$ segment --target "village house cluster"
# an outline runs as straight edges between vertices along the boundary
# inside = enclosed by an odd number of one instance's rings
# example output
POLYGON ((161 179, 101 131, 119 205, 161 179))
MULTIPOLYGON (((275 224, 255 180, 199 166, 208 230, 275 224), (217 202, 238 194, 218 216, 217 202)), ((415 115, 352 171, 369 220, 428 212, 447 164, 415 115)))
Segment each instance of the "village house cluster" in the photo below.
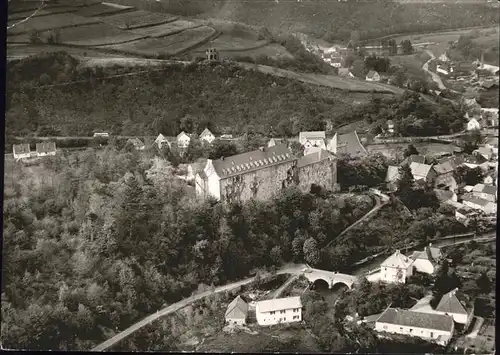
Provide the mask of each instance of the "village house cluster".
POLYGON ((55 142, 43 142, 39 143, 36 143, 36 150, 31 152, 30 143, 16 144, 13 145, 13 156, 16 161, 42 157, 48 156, 52 156, 56 155, 56 146, 55 142))

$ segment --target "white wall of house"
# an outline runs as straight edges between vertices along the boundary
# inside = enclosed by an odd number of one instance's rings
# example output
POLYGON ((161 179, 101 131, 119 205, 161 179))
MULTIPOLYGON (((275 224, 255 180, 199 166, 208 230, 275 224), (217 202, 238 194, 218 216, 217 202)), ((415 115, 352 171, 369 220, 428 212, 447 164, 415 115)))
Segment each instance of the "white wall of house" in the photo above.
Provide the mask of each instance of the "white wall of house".
POLYGON ((13 153, 14 160, 15 159, 21 159, 30 158, 31 154, 29 151, 28 153, 20 154, 13 153))
POLYGON ((39 157, 48 156, 55 156, 56 154, 55 150, 50 152, 37 152, 37 154, 39 157))
POLYGON ((436 69, 437 72, 445 75, 449 75, 449 72, 446 70, 438 66, 436 69))
POLYGON ((472 192, 473 196, 484 199, 491 202, 496 202, 496 196, 494 195, 483 192, 480 192, 474 191, 472 192))
POLYGON ((482 210, 484 213, 489 214, 495 214, 497 210, 496 204, 492 202, 490 202, 486 205, 479 205, 474 203, 470 201, 463 200, 463 203, 464 205, 474 209, 482 210))
POLYGON ((245 319, 241 318, 234 318, 226 317, 226 323, 231 324, 243 325, 247 323, 246 322, 245 319))
POLYGON ((413 265, 412 265, 405 269, 403 268, 389 267, 382 265, 381 266, 381 281, 391 283, 405 283, 407 278, 413 275, 413 265), (400 270, 401 270, 401 276, 400 278, 399 271, 400 270))
POLYGON ((182 135, 182 136, 178 138, 177 143, 180 148, 187 148, 190 142, 190 137, 186 135, 182 135))
POLYGON ((474 119, 469 120, 467 124, 467 130, 469 131, 476 130, 480 130, 481 128, 480 124, 477 120, 473 118, 474 119))
POLYGON ((272 325, 280 323, 285 323, 300 322, 302 319, 302 312, 301 308, 295 308, 293 309, 279 310, 267 312, 261 312, 256 308, 256 317, 258 325, 272 325))
POLYGON ((195 186, 196 196, 204 199, 206 196, 206 190, 207 188, 205 184, 205 180, 203 180, 199 174, 196 174, 195 179, 195 186))
POLYGON ((205 141, 210 144, 215 140, 215 136, 212 134, 206 134, 200 139, 203 141, 205 141))
POLYGON ((435 271, 436 269, 434 264, 430 261, 426 259, 416 259, 414 263, 415 271, 432 275, 435 271))
POLYGON ((441 345, 446 345, 450 339, 452 335, 454 330, 454 326, 452 326, 451 330, 447 331, 431 329, 414 327, 405 326, 379 322, 375 322, 375 330, 379 332, 387 332, 395 334, 401 334, 406 335, 413 336, 437 342, 441 345), (436 341, 439 336, 446 337, 447 339, 440 342, 436 341))

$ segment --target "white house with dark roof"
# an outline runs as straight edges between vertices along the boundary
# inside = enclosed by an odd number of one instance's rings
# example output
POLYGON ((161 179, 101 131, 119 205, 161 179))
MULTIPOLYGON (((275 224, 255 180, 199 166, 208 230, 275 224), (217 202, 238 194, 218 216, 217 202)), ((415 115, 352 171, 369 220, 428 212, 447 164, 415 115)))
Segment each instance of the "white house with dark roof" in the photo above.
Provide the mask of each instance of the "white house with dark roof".
POLYGON ((182 132, 178 134, 176 138, 178 148, 186 148, 188 147, 191 140, 191 138, 188 134, 183 131, 182 132))
POLYGON ((207 128, 205 128, 201 134, 200 133, 199 139, 208 143, 209 144, 211 144, 216 138, 214 134, 207 128))
POLYGON ((381 272, 380 279, 381 281, 391 283, 405 283, 407 278, 413 275, 413 268, 414 260, 413 260, 402 254, 397 249, 394 253, 381 263, 380 272, 381 272))
POLYGON ((496 187, 491 185, 483 184, 480 183, 475 185, 472 190, 472 195, 475 197, 483 199, 488 201, 495 202, 496 202, 497 198, 497 191, 496 187))
POLYGON ((325 141, 326 139, 326 135, 325 131, 307 131, 305 132, 300 132, 299 135, 299 143, 305 148, 303 149, 308 149, 312 147, 318 147, 324 149, 326 149, 325 141))
POLYGON ((486 214, 496 214, 497 208, 497 206, 495 202, 490 201, 480 198, 475 197, 470 194, 467 194, 462 197, 462 202, 464 206, 484 212, 486 214))
POLYGON ((366 81, 380 82, 381 78, 378 72, 374 71, 375 70, 370 70, 367 74, 365 78, 366 81))
POLYGON ((36 143, 36 153, 38 157, 48 156, 52 156, 56 155, 56 146, 55 142, 43 142, 41 143, 36 143))
POLYGON ((23 159, 30 158, 31 153, 30 152, 30 145, 29 143, 26 143, 22 144, 14 144, 13 147, 13 155, 14 159, 19 160, 23 159))
POLYGON ((300 296, 292 297, 280 298, 256 302, 256 307, 255 307, 257 323, 262 326, 273 325, 281 323, 285 323, 300 322, 302 319, 302 305, 300 296))
POLYGON ((414 260, 413 264, 415 271, 432 275, 437 269, 443 257, 440 249, 433 247, 431 243, 425 247, 423 251, 416 251, 410 258, 414 260))
POLYGON ((360 141, 356 131, 355 131, 344 134, 340 134, 336 133, 335 134, 328 143, 327 150, 337 155, 342 154, 348 154, 352 157, 367 155, 367 151, 360 141))
POLYGON ((473 317, 474 311, 473 304, 469 307, 457 297, 458 291, 458 287, 444 295, 442 297, 439 303, 435 308, 435 312, 451 316, 456 323, 465 325, 467 327, 470 323, 473 317))
POLYGON ((241 296, 238 296, 229 304, 225 313, 225 320, 227 324, 231 324, 244 325, 246 322, 248 314, 248 303, 243 300, 241 296))
POLYGON ((455 329, 452 316, 430 313, 425 313, 393 308, 389 308, 375 321, 375 330, 378 332, 384 332, 418 337, 431 342, 444 346, 448 344, 452 337, 455 329))

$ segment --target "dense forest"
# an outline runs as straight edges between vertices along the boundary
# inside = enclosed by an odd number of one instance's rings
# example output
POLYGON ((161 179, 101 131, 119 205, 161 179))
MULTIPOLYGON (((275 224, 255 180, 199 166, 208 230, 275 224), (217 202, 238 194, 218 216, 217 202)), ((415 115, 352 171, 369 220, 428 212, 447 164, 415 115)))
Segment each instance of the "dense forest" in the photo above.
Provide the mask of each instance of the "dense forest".
POLYGON ((200 133, 207 125, 216 133, 228 133, 239 134, 246 131, 284 136, 297 134, 302 130, 319 130, 325 128, 325 122, 351 110, 353 100, 348 93, 246 70, 230 64, 193 64, 185 66, 181 64, 147 70, 143 68, 80 68, 77 60, 63 53, 55 53, 9 62, 7 70, 7 131, 11 135, 27 135, 34 132, 44 135, 88 136, 98 129, 114 134, 128 135, 132 134, 155 135, 160 132, 166 135, 178 135, 182 118, 187 115, 196 116, 200 133), (105 76, 124 74, 133 71, 147 71, 141 74, 101 79, 105 76), (40 86, 75 81, 84 81, 67 85, 40 88, 40 86))
POLYGON ((199 204, 193 200, 193 188, 174 178, 172 167, 161 159, 151 160, 152 155, 117 150, 111 145, 104 150, 62 154, 45 160, 40 165, 26 166, 7 161, 5 166, 3 262, 2 278, 2 340, 4 348, 21 349, 88 349, 162 306, 188 296, 202 284, 221 284, 246 277, 256 267, 264 268, 290 261, 320 263, 322 256, 319 249, 348 225, 368 211, 374 203, 370 198, 303 194, 292 188, 268 203, 251 202, 243 205, 224 206, 213 201, 199 204))

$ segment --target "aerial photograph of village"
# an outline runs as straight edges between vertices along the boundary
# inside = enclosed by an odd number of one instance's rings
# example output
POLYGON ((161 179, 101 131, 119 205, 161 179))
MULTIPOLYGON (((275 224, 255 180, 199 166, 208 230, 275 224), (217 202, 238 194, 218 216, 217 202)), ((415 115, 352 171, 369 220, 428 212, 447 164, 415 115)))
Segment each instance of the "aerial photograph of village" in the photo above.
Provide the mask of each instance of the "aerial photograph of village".
POLYGON ((414 354, 495 354, 496 240, 498 170, 500 2, 489 0, 114 0, 5 0, 5 64, 1 326, 0 344, 3 350, 117 352, 305 353, 414 354))

